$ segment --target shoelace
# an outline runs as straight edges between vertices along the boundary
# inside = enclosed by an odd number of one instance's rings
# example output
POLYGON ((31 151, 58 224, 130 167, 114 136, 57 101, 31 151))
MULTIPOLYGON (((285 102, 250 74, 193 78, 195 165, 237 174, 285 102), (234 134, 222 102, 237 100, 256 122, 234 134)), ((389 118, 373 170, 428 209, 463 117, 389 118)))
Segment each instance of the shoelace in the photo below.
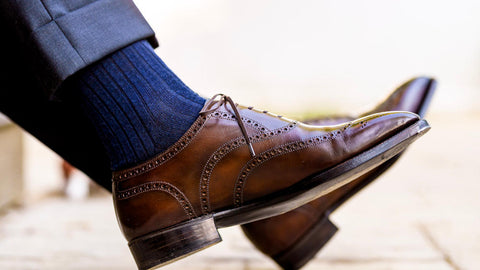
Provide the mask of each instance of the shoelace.
POLYGON ((240 128, 252 157, 255 157, 255 152, 252 144, 247 132, 241 116, 237 109, 237 105, 230 97, 223 94, 217 94, 207 101, 202 109, 199 114, 203 116, 217 110, 223 105, 229 103, 232 108, 234 112, 236 120, 240 128), (220 97, 218 101, 215 98, 220 97), (214 106, 211 105, 217 102, 214 106), (210 105, 213 107, 209 109, 210 105))

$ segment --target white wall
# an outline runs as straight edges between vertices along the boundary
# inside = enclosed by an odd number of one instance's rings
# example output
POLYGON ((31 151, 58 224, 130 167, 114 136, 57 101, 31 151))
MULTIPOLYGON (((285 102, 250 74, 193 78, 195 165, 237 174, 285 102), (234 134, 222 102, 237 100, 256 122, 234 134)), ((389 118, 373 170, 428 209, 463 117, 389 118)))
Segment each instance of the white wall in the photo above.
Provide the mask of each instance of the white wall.
POLYGON ((348 111, 375 103, 398 84, 412 76, 424 74, 434 76, 439 79, 439 87, 431 110, 449 112, 478 110, 480 91, 480 0, 440 1, 421 1, 417 0, 387 1, 376 0, 358 1, 350 0, 346 1, 306 0, 295 1, 277 0, 260 1, 246 0, 240 1, 228 0, 136 0, 137 4, 156 32, 161 45, 157 52, 166 63, 193 89, 208 96, 220 91, 229 93, 242 103, 255 105, 283 112, 309 110, 333 110, 348 111))

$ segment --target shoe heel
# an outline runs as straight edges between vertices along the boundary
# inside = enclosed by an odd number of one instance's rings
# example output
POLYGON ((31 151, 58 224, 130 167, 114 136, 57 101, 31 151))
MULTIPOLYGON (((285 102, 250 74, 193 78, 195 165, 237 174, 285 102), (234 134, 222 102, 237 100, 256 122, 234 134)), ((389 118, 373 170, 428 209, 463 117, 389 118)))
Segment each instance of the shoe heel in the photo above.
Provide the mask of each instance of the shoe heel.
POLYGON ((194 219, 164 230, 157 231, 137 238, 129 242, 129 247, 139 269, 144 270, 158 268, 206 248, 221 241, 221 238, 217 230, 212 216, 207 216, 194 219))
POLYGON ((312 259, 320 249, 322 249, 338 230, 338 228, 331 222, 327 216, 324 216, 310 231, 309 233, 305 235, 296 243, 287 250, 281 253, 276 256, 272 257, 275 262, 284 269, 289 270, 294 270, 299 269, 312 259))

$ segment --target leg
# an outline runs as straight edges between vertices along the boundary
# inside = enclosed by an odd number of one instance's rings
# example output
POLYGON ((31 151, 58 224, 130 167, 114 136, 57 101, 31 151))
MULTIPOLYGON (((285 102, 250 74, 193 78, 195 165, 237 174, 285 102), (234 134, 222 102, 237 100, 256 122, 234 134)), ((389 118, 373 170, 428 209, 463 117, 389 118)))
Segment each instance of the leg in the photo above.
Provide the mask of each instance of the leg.
POLYGON ((0 111, 5 114, 13 121, 69 162, 84 172, 107 190, 111 190, 111 172, 109 166, 110 162, 107 156, 91 122, 83 114, 80 108, 68 106, 64 103, 49 101, 42 88, 37 85, 33 71, 28 68, 29 64, 23 52, 18 49, 20 45, 15 37, 14 28, 8 26, 8 22, 2 17, 0 25, 1 31, 4 36, 4 42, 0 42, 0 51, 2 62, 0 66, 1 70, 0 75, 1 88, 0 93, 0 111))
MULTIPOLYGON (((107 190, 111 190, 111 177, 110 162, 94 127, 78 105, 61 102, 50 102, 64 80, 74 73, 109 54, 138 40, 148 39, 153 45, 157 44, 152 30, 130 0, 103 0, 89 1, 77 0, 41 1, 8 1, 0 1, 0 25, 3 41, 0 45, 2 57, 0 77, 2 88, 0 92, 0 110, 24 129, 49 147, 63 158, 84 172, 107 190)), ((67 100, 70 93, 66 90, 64 94, 67 100)))
MULTIPOLYGON (((43 29, 48 29, 49 23, 33 30, 34 46, 19 42, 39 55, 45 66, 34 66, 34 74, 46 78, 46 82, 39 85, 53 96, 60 87, 64 106, 80 111, 90 120, 101 143, 106 148, 113 170, 113 196, 119 222, 140 268, 145 269, 164 264, 220 241, 216 228, 240 224, 276 215, 297 207, 350 182, 353 176, 378 166, 404 149, 409 144, 428 130, 428 124, 416 115, 407 113, 386 113, 372 115, 343 124, 329 127, 313 127, 264 111, 238 105, 229 96, 219 95, 219 100, 212 98, 202 108, 198 107, 203 101, 180 82, 147 47, 150 57, 142 59, 144 53, 136 42, 128 47, 124 40, 116 41, 109 52, 102 49, 100 55, 93 53, 98 36, 92 40, 92 48, 85 50, 73 41, 84 33, 95 37, 99 29, 89 31, 81 19, 91 20, 91 16, 107 15, 94 12, 77 17, 65 15, 52 20, 54 27, 61 27, 63 33, 48 32, 47 37, 68 37, 69 43, 42 43, 43 29), (60 54, 68 55, 74 47, 73 57, 66 57, 67 63, 55 57, 58 44, 60 54), (189 100, 188 106, 179 106, 182 100, 189 100), (58 21, 65 17, 69 23, 63 24, 58 21), (159 68, 153 68, 155 60, 159 68), (175 124, 169 124, 170 117, 175 124)), ((57 5, 49 6, 47 17, 59 10, 57 5)), ((109 28, 102 25, 100 33, 110 33, 109 28)), ((120 20, 119 14, 113 13, 111 18, 120 20)), ((15 108, 10 108, 10 115, 16 115, 15 108)), ((131 3, 119 0, 120 5, 131 3)), ((106 34, 113 39, 116 35, 106 34)))

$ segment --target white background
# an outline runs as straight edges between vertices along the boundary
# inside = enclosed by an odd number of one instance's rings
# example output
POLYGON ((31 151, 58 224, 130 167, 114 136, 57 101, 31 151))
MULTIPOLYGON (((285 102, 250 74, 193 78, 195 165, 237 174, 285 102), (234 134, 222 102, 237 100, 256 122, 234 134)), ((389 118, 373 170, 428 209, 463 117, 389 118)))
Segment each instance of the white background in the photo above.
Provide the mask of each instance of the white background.
POLYGON ((392 1, 371 0, 363 1, 321 1, 307 0, 295 1, 277 0, 261 1, 245 0, 241 1, 225 0, 137 0, 135 2, 154 29, 161 44, 157 52, 172 70, 193 89, 206 97, 218 92, 226 92, 243 104, 253 105, 283 113, 288 112, 358 111, 377 102, 403 81, 417 75, 430 75, 439 79, 439 88, 431 108, 432 112, 463 112, 478 111, 480 95, 480 1, 472 0, 448 1, 422 1, 414 0, 392 1))

